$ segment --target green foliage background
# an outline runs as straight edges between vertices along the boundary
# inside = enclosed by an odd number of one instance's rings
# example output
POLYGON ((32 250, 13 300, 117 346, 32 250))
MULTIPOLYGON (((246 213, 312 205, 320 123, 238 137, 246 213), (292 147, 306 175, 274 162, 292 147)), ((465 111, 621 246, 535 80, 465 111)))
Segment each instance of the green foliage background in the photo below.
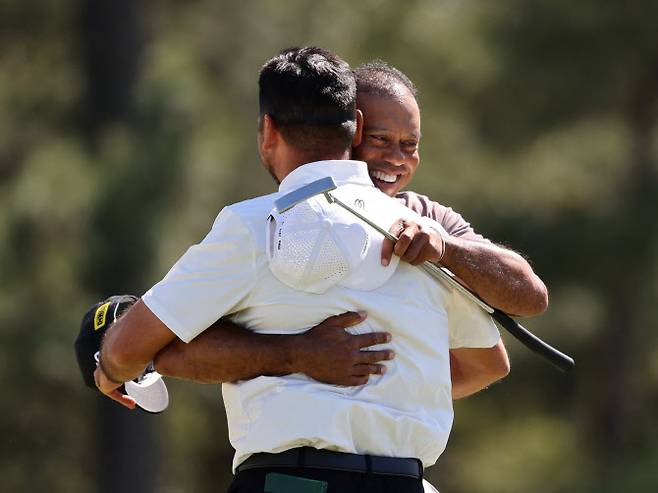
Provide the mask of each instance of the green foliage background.
POLYGON ((578 368, 571 376, 561 375, 507 337, 513 369, 506 381, 456 405, 456 422, 448 449, 427 476, 445 493, 655 492, 658 488, 658 223, 658 4, 650 1, 472 0, 254 1, 128 2, 2 0, 0 4, 0 379, 0 474, 3 491, 154 491, 166 493, 222 491, 229 480, 231 451, 218 387, 169 382, 173 402, 167 413, 151 417, 125 413, 82 386, 71 350, 82 312, 101 297, 118 292, 141 293, 158 280, 188 245, 202 238, 222 205, 274 190, 273 182, 260 168, 255 149, 257 71, 279 48, 312 43, 335 50, 354 65, 380 57, 407 72, 420 88, 423 122, 422 163, 412 188, 458 210, 485 235, 527 254, 551 291, 550 311, 525 325, 577 358, 578 368))

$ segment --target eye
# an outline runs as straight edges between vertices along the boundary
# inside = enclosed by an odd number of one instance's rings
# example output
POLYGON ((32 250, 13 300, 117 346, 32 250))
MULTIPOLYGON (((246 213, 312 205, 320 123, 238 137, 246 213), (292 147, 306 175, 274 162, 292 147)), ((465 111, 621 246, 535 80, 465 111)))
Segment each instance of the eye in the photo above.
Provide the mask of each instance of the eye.
POLYGON ((386 145, 388 141, 388 140, 385 136, 381 135, 380 135, 371 134, 367 136, 368 140, 375 145, 386 145))
POLYGON ((418 146, 418 142, 416 141, 403 141, 401 144, 405 151, 410 152, 414 152, 417 150, 418 146))

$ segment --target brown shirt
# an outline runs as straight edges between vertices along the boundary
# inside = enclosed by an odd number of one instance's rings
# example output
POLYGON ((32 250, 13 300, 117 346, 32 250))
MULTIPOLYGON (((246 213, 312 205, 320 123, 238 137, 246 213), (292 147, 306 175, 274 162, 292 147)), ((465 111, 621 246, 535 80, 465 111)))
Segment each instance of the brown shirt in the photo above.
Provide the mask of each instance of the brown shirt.
POLYGON ((441 224, 450 235, 471 240, 489 241, 481 235, 475 232, 469 223, 458 213, 451 208, 442 205, 429 199, 427 196, 421 195, 411 191, 397 193, 396 198, 409 208, 422 216, 428 217, 441 224))

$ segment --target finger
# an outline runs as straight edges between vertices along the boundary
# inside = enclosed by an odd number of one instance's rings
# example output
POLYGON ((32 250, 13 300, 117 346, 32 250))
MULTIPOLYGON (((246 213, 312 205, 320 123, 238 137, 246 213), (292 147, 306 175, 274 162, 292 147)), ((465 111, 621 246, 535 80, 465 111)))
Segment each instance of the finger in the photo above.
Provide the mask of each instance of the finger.
POLYGON ((349 381, 349 386, 359 386, 367 384, 369 380, 369 375, 367 376, 355 376, 350 378, 349 381))
MULTIPOLYGON (((395 243, 394 241, 384 237, 381 254, 381 264, 384 266, 388 266, 392 257, 395 243)), ((404 228, 404 222, 400 219, 394 223, 389 230, 390 233, 397 237, 397 236, 404 228)))
POLYGON ((405 228, 400 234, 396 243, 394 247, 394 252, 398 257, 403 257, 413 238, 418 230, 418 226, 412 223, 405 228))
POLYGON ((395 356, 394 351, 390 350, 383 350, 379 351, 361 351, 358 358, 358 362, 366 364, 371 363, 376 363, 380 361, 392 360, 395 356))
POLYGON ((134 398, 130 396, 122 394, 120 391, 116 390, 108 394, 104 394, 125 407, 133 410, 136 406, 136 402, 134 398))
POLYGON ((361 310, 354 312, 346 312, 342 314, 330 317, 321 323, 320 325, 326 325, 330 327, 337 328, 345 328, 356 325, 364 321, 367 317, 367 312, 361 310))
POLYGON ((386 371, 386 366, 379 364, 360 364, 355 366, 352 372, 354 376, 381 375, 383 375, 386 371))
POLYGON ((422 231, 418 231, 413 238, 402 259, 403 260, 409 263, 414 263, 418 258, 422 250, 428 246, 429 242, 429 235, 422 231))
POLYGON ((354 335, 353 337, 357 347, 362 348, 373 346, 390 342, 392 338, 390 333, 384 332, 376 332, 372 333, 354 335))

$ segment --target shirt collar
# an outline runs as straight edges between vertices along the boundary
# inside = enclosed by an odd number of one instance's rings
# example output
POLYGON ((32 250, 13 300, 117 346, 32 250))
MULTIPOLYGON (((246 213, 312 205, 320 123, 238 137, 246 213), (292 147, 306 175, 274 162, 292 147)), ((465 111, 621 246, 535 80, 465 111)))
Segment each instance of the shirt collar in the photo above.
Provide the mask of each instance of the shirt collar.
POLYGON ((319 179, 329 176, 332 177, 338 186, 350 183, 374 187, 365 162, 352 160, 325 160, 305 164, 297 168, 288 174, 282 181, 279 187, 279 191, 285 193, 290 192, 319 179))

